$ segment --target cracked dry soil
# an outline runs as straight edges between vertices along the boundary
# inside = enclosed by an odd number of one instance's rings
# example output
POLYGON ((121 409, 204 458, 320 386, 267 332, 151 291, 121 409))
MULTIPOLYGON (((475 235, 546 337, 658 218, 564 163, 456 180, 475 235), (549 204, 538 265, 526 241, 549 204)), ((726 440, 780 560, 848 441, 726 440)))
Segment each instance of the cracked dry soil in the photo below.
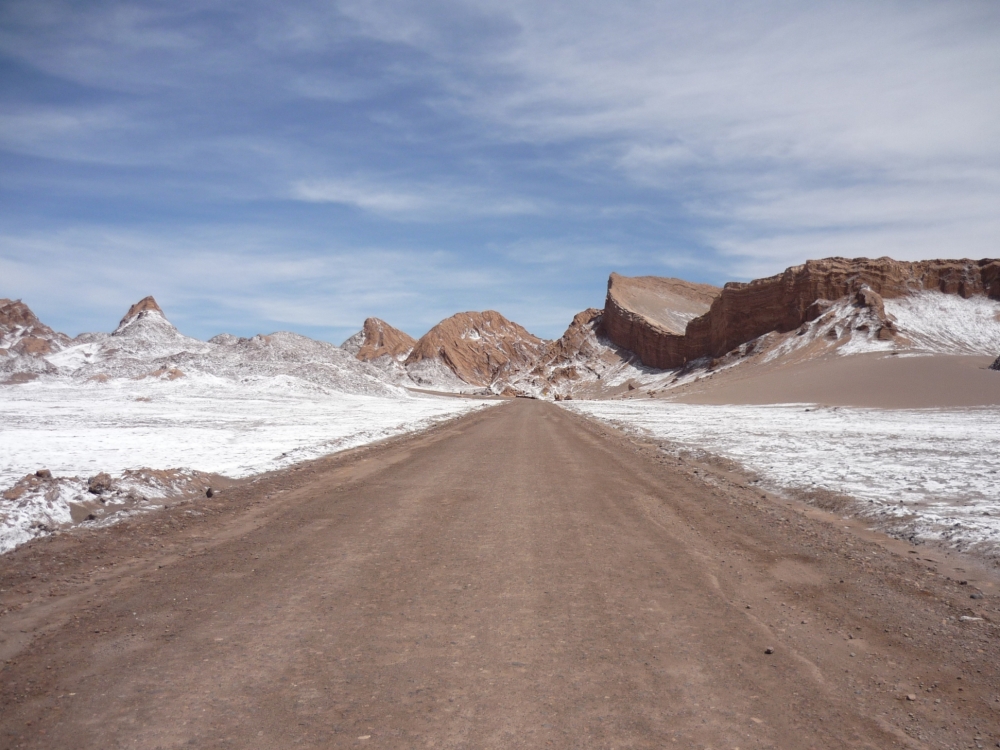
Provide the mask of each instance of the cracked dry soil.
POLYGON ((215 495, 100 530, 82 529, 31 543, 0 559, 0 748, 891 748, 993 747, 1000 741, 996 577, 957 556, 920 550, 846 524, 839 518, 766 495, 726 469, 677 458, 549 403, 518 400, 431 429, 235 485, 215 495))

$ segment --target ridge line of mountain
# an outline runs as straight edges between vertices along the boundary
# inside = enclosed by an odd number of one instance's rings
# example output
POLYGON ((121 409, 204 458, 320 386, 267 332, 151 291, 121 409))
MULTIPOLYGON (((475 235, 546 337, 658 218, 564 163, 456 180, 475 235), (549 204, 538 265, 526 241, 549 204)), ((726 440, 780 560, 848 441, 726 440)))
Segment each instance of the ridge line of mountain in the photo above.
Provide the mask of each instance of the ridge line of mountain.
POLYGON ((933 321, 933 312, 920 312, 920 295, 935 291, 962 300, 1000 298, 1000 260, 897 261, 889 258, 831 258, 808 261, 771 277, 717 287, 664 277, 610 275, 604 309, 591 308, 576 315, 564 334, 554 341, 543 340, 496 311, 466 311, 447 317, 417 339, 376 317, 366 319, 361 330, 338 347, 291 333, 260 335, 247 339, 221 333, 206 342, 184 336, 169 321, 151 295, 131 306, 112 334, 82 334, 73 340, 47 326, 20 300, 0 300, 0 375, 7 371, 11 383, 69 370, 91 373, 90 378, 109 377, 96 366, 101 362, 131 377, 182 377, 186 368, 208 368, 220 362, 229 371, 278 372, 278 365, 257 366, 259 361, 284 362, 286 371, 304 379, 317 378, 337 388, 338 377, 379 390, 371 383, 452 391, 568 397, 577 392, 607 393, 637 384, 677 382, 694 368, 709 371, 720 363, 737 364, 752 356, 805 356, 832 350, 843 353, 921 347, 942 351, 956 345, 964 352, 996 354, 1000 346, 1000 306, 994 321, 989 320, 991 308, 976 312, 979 329, 954 336, 934 332, 955 322, 933 321), (899 324, 897 314, 920 318, 899 324))

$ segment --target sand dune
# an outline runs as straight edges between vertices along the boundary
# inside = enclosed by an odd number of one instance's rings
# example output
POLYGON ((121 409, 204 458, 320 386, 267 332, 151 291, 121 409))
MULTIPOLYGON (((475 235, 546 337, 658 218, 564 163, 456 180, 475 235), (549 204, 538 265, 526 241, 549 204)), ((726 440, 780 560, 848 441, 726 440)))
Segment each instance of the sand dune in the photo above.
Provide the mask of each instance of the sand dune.
POLYGON ((892 356, 884 353, 870 353, 851 356, 829 356, 808 361, 744 370, 736 368, 663 394, 671 400, 694 404, 766 404, 799 403, 897 409, 945 408, 1000 405, 1000 372, 988 369, 993 359, 981 356, 943 355, 892 356))

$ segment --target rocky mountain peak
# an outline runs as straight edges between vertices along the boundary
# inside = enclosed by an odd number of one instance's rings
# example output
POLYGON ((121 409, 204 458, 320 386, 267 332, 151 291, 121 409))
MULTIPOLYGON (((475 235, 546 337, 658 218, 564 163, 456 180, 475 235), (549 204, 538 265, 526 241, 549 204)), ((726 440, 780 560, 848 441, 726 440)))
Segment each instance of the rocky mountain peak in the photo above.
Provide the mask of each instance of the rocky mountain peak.
POLYGON ((148 296, 131 306, 126 314, 121 320, 114 334, 118 334, 133 324, 140 319, 156 315, 166 321, 163 311, 152 296, 148 296))
POLYGON ((30 308, 20 300, 0 299, 0 350, 7 353, 35 356, 41 356, 59 350, 68 343, 69 337, 55 331, 40 321, 30 308))
POLYGON ((26 304, 20 300, 0 299, 0 331, 5 333, 17 327, 26 328, 41 325, 39 320, 26 304))
POLYGON ((463 382, 480 386, 490 386, 501 369, 523 367, 537 359, 547 343, 497 312, 488 310, 483 312, 467 312, 459 313, 437 324, 418 341, 405 361, 408 369, 425 361, 436 360, 448 368, 463 382))
POLYGON ((181 352, 195 353, 207 351, 211 344, 184 335, 168 320, 152 296, 145 298, 131 307, 107 341, 101 345, 112 357, 127 356, 141 359, 174 356, 181 352))
POLYGON ((341 347, 355 356, 358 360, 366 362, 372 361, 384 356, 389 356, 399 361, 403 361, 410 354, 417 342, 414 338, 390 325, 379 318, 369 317, 364 322, 362 329, 343 343, 341 347))

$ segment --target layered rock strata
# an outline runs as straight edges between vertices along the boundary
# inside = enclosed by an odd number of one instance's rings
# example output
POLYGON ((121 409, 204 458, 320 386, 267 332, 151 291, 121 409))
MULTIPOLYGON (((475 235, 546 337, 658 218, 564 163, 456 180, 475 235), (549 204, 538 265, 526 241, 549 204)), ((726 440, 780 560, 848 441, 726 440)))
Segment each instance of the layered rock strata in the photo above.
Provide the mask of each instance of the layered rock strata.
POLYGON ((417 343, 416 339, 390 325, 379 318, 370 317, 365 320, 362 329, 342 344, 342 348, 355 355, 360 361, 369 362, 384 356, 389 356, 400 361, 404 360, 412 351, 417 343))
POLYGON ((855 306, 868 308, 881 326, 877 336, 884 338, 895 335, 892 322, 885 314, 881 299, 902 297, 920 291, 934 290, 967 298, 978 294, 1000 299, 1000 260, 934 260, 914 262, 896 261, 888 258, 870 259, 828 258, 789 268, 781 274, 747 283, 728 282, 704 314, 689 321, 682 332, 654 319, 632 304, 628 293, 621 293, 634 281, 611 274, 603 322, 606 333, 611 341, 636 353, 645 365, 661 369, 681 367, 689 361, 705 357, 719 357, 739 346, 770 332, 787 332, 821 316, 833 301, 853 297, 855 306))
POLYGON ((408 370, 424 362, 439 361, 464 383, 486 387, 490 386, 500 370, 524 367, 535 361, 543 351, 545 342, 495 311, 459 313, 439 323, 419 339, 404 364, 408 370))

